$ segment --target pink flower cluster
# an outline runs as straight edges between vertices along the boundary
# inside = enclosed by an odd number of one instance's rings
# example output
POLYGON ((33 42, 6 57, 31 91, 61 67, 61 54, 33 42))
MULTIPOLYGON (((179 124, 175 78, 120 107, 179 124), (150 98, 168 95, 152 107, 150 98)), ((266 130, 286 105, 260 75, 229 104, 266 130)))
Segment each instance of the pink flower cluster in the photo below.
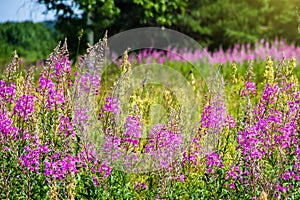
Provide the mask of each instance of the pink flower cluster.
POLYGON ((102 110, 102 113, 114 113, 112 114, 117 115, 119 111, 120 105, 119 99, 117 98, 112 97, 108 97, 107 99, 106 97, 106 102, 107 102, 104 106, 102 110))
POLYGON ((8 101, 10 103, 15 99, 16 87, 17 86, 13 83, 10 83, 10 85, 7 85, 5 81, 0 80, 0 102, 8 101))
MULTIPOLYGON (((46 103, 46 108, 50 110, 51 110, 58 106, 63 104, 65 101, 64 97, 64 93, 63 89, 57 89, 54 83, 51 79, 46 78, 44 74, 40 77, 39 82, 40 86, 39 87, 37 90, 39 91, 42 96, 46 97, 47 105, 46 103)), ((49 76, 52 77, 52 75, 49 76)))
POLYGON ((160 64, 170 61, 174 60, 183 61, 188 61, 196 63, 202 60, 203 61, 208 62, 212 64, 221 64, 231 63, 236 62, 234 63, 242 64, 251 60, 257 60, 261 61, 270 56, 274 59, 281 60, 283 56, 288 59, 294 57, 298 60, 300 60, 300 48, 292 44, 287 44, 282 40, 277 39, 273 42, 265 41, 263 39, 253 45, 249 44, 245 45, 241 44, 236 44, 231 48, 225 51, 220 47, 219 50, 210 53, 207 48, 199 49, 192 51, 185 49, 178 50, 169 48, 166 52, 152 49, 148 49, 141 51, 138 55, 132 56, 128 59, 132 60, 136 59, 138 63, 152 63, 155 61, 160 64), (209 55, 211 58, 206 57, 209 55))
POLYGON ((18 99, 16 101, 16 105, 15 105, 13 114, 16 115, 17 115, 22 118, 26 121, 27 121, 30 116, 31 116, 34 111, 34 97, 29 95, 23 95, 18 99))
POLYGON ((254 82, 246 82, 246 88, 242 90, 241 94, 242 98, 244 96, 248 96, 250 94, 255 95, 256 93, 256 87, 254 82))
POLYGON ((13 125, 13 120, 9 117, 9 113, 5 111, 1 111, 0 109, 0 134, 1 132, 0 139, 1 137, 0 143, 3 144, 7 143, 9 139, 13 139, 13 140, 17 139, 18 132, 18 128, 14 126, 13 125))

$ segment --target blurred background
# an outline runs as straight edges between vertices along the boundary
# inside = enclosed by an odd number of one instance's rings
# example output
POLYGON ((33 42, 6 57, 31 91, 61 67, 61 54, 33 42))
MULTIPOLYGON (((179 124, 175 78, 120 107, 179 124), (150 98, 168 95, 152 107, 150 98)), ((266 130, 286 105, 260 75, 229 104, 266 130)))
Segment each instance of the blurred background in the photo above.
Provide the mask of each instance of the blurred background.
POLYGON ((300 45, 300 0, 174 0, 170 1, 166 0, 41 0, 12 0, 0 2, 0 64, 7 63, 12 52, 16 50, 21 57, 26 58, 25 62, 32 63, 47 57, 60 40, 67 38, 71 59, 78 55, 84 53, 88 45, 96 42, 103 37, 107 29, 109 37, 122 31, 134 28, 150 26, 170 28, 184 33, 198 41, 203 47, 207 47, 212 52, 221 48, 225 51, 237 44, 248 44, 252 46, 262 39, 273 42, 276 38, 284 41, 288 44, 300 45))

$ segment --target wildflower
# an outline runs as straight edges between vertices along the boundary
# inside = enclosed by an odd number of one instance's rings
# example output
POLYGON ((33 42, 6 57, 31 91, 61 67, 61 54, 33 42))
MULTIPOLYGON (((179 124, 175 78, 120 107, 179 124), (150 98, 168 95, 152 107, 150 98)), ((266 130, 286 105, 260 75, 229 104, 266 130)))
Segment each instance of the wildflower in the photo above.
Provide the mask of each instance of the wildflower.
MULTIPOLYGON (((18 128, 14 126, 13 127, 13 123, 12 119, 9 118, 9 114, 6 112, 1 112, 0 110, 0 138, 3 139, 5 139, 1 137, 5 137, 7 139, 9 138, 16 139, 16 137, 18 134, 18 128)), ((0 142, 3 143, 6 141, 2 140, 0 142)))
POLYGON ((2 100, 3 101, 9 101, 10 103, 15 99, 16 87, 15 83, 11 83, 8 87, 5 81, 1 81, 0 79, 0 104, 2 100))
POLYGON ((96 187, 99 187, 100 185, 100 184, 96 176, 93 176, 93 182, 96 187))
POLYGON ((25 172, 29 171, 34 172, 32 171, 38 172, 40 168, 40 164, 39 160, 41 151, 40 152, 40 148, 30 148, 29 146, 25 146, 25 150, 24 154, 21 155, 19 159, 20 160, 20 164, 24 169, 25 172))
POLYGON ((101 112, 100 116, 103 116, 105 112, 106 113, 113 113, 114 115, 118 115, 119 110, 120 106, 120 102, 118 98, 108 97, 107 99, 106 97, 106 102, 107 102, 102 109, 102 114, 101 112))
POLYGON ((224 166, 224 164, 223 164, 221 159, 220 158, 219 154, 217 154, 214 152, 210 153, 208 153, 206 159, 206 163, 207 167, 209 167, 206 172, 208 173, 212 172, 214 167, 219 168, 223 168, 224 166))
POLYGON ((264 75, 264 76, 269 84, 273 84, 274 80, 274 73, 273 62, 270 57, 267 58, 266 69, 264 75))
POLYGON ((101 174, 104 170, 105 172, 103 176, 102 179, 104 179, 109 176, 112 170, 106 163, 103 163, 100 168, 99 171, 101 174))
POLYGON ((65 134, 66 136, 70 134, 74 136, 75 132, 74 131, 74 127, 69 117, 61 117, 59 126, 59 130, 65 134))
POLYGON ((184 178, 185 180, 185 176, 182 174, 180 174, 179 177, 178 177, 181 182, 184 183, 185 182, 184 178))
POLYGON ((56 153, 50 158, 48 157, 44 162, 45 165, 44 174, 45 177, 52 177, 55 179, 60 180, 64 179, 67 175, 72 173, 76 174, 77 173, 77 169, 76 165, 79 161, 78 158, 74 157, 74 156, 69 154, 64 156, 62 159, 60 156, 61 155, 60 153, 56 153))
POLYGON ((232 63, 232 67, 233 71, 231 75, 232 82, 236 84, 238 81, 236 77, 237 69, 236 64, 234 63, 232 63))
POLYGON ((46 103, 46 108, 50 110, 51 110, 57 105, 62 105, 65 101, 64 97, 64 93, 63 89, 56 89, 54 84, 52 80, 45 77, 44 73, 40 78, 39 81, 40 87, 36 90, 41 92, 40 93, 40 94, 45 96, 47 104, 46 103))
POLYGON ((256 94, 256 88, 254 83, 252 82, 246 82, 246 89, 252 93, 252 94, 256 94))
POLYGON ((34 111, 34 97, 29 95, 23 95, 16 101, 16 105, 15 105, 13 114, 16 114, 26 120, 28 120, 28 118, 34 111))
POLYGON ((124 126, 124 127, 126 131, 125 133, 126 137, 126 140, 131 143, 133 143, 137 148, 138 143, 138 139, 142 137, 141 130, 141 126, 139 122, 139 119, 133 116, 129 116, 126 118, 126 122, 124 126))

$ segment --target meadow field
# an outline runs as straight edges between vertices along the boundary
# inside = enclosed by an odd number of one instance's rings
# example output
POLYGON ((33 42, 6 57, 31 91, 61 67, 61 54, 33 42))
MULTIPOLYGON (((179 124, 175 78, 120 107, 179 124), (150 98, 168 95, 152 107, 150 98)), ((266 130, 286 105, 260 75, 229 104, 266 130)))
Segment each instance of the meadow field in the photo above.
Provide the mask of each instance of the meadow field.
POLYGON ((10 63, 0 68, 0 174, 0 199, 253 199, 300 199, 300 137, 299 70, 300 48, 280 40, 270 41, 262 40, 254 45, 237 45, 226 51, 220 50, 210 54, 211 60, 206 63, 202 62, 206 49, 178 51, 177 55, 154 49, 139 50, 134 53, 125 51, 123 56, 108 64, 105 60, 106 39, 105 38, 87 50, 87 54, 80 57, 77 62, 70 61, 66 44, 59 44, 45 61, 31 66, 25 66, 17 54, 13 54, 10 63), (147 71, 142 71, 150 65, 156 70, 149 74, 149 80, 141 80, 138 75, 147 71), (192 66, 205 65, 211 77, 204 77, 192 66), (184 55, 192 64, 180 59, 184 55), (176 79, 177 73, 181 74, 184 79, 176 79), (186 87, 178 87, 180 81, 186 87), (166 83, 157 81, 167 79, 166 83), (161 65, 168 66, 165 70, 161 65))

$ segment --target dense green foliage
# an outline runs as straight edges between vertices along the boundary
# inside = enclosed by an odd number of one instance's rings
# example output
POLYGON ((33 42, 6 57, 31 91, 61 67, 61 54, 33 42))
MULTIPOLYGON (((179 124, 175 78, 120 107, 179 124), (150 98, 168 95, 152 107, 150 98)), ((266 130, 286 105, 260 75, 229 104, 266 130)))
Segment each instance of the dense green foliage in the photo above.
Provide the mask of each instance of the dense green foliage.
MULTIPOLYGON (((55 10, 57 13, 57 21, 52 23, 61 34, 59 38, 57 33, 53 33, 54 29, 50 31, 47 25, 41 23, 35 24, 28 22, 18 23, 8 22, 0 25, 0 38, 1 44, 5 47, 0 50, 1 59, 8 58, 13 50, 17 50, 18 54, 32 62, 47 56, 47 52, 51 51, 55 45, 55 41, 62 40, 67 37, 72 59, 73 57, 84 52, 87 46, 87 33, 90 29, 94 31, 94 41, 98 40, 100 36, 107 30, 110 36, 129 29, 145 26, 163 26, 177 30, 190 36, 198 41, 204 46, 209 46, 209 49, 213 51, 221 47, 227 49, 237 43, 245 44, 248 43, 253 44, 262 38, 273 40, 276 36, 289 42, 300 43, 300 35, 298 31, 299 21, 299 0, 266 0, 262 1, 258 0, 246 0, 242 1, 218 0, 211 1, 207 0, 182 0, 170 1, 128 0, 108 0, 110 1, 96 0, 91 1, 83 0, 77 0, 72 2, 53 0, 38 0, 39 3, 45 4, 48 10, 55 10), (88 25, 88 15, 91 20, 88 25)), ((0 63, 7 63, 8 59, 0 61, 0 63)))
MULTIPOLYGON (((39 3, 46 5, 48 10, 56 10, 58 18, 57 28, 63 32, 69 39, 69 45, 70 49, 76 49, 78 42, 78 34, 81 29, 87 31, 90 29, 94 31, 96 41, 107 29, 110 36, 122 31, 143 26, 163 26, 177 30, 194 38, 204 46, 209 46, 210 50, 216 50, 221 46, 226 49, 236 43, 250 43, 252 44, 262 38, 273 40, 276 36, 291 42, 300 43, 300 39, 298 31, 298 13, 299 0, 225 0, 182 0, 170 1, 128 0, 108 0, 110 1, 96 0, 91 1, 83 0, 77 0, 71 5, 64 1, 52 0, 38 0, 39 3), (88 14, 92 20, 90 25, 87 24, 88 14)), ((87 40, 84 36, 79 49, 85 49, 87 40)))
POLYGON ((0 54, 0 64, 6 63, 9 59, 12 52, 16 50, 18 54, 22 57, 26 58, 26 62, 33 62, 37 60, 42 59, 48 56, 49 52, 56 46, 56 36, 53 30, 45 23, 21 22, 23 23, 7 22, 0 25, 0 41, 1 45, 0 54))
POLYGON ((206 46, 209 45, 212 50, 220 47, 221 46, 226 49, 236 43, 250 43, 252 44, 262 38, 273 40, 276 36, 285 39, 289 42, 293 42, 300 43, 300 39, 297 27, 299 22, 297 20, 297 8, 300 4, 298 0, 242 0, 216 0, 212 1, 208 0, 191 0, 185 14, 177 16, 179 19, 176 28, 180 31, 185 33, 200 41, 202 45, 206 46))
POLYGON ((76 50, 80 44, 81 53, 87 48, 87 41, 86 34, 88 30, 93 30, 95 34, 95 41, 107 30, 109 31, 109 35, 112 35, 128 29, 144 26, 155 26, 172 25, 174 22, 174 14, 183 12, 186 5, 186 0, 161 1, 159 0, 152 1, 148 0, 83 0, 76 0, 71 3, 65 1, 51 0, 38 0, 38 3, 45 4, 48 10, 55 10, 58 16, 57 27, 67 37, 69 42, 68 45, 71 50, 76 50), (78 37, 81 33, 82 28, 84 32, 79 45, 78 42, 78 37), (88 21, 88 16, 92 22, 89 25, 88 21))

